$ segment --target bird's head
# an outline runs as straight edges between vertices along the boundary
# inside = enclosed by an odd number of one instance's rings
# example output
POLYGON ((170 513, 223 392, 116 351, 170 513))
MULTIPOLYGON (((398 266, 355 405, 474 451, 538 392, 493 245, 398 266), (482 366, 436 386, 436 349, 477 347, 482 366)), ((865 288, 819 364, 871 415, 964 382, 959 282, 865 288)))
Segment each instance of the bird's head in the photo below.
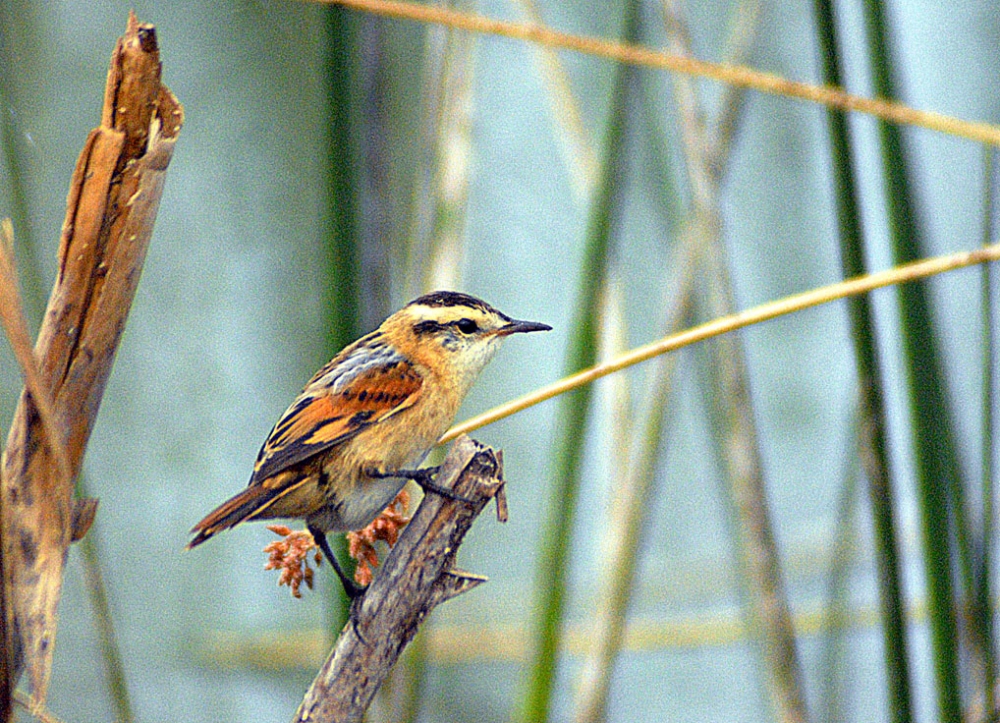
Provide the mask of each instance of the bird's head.
POLYGON ((459 385, 463 392, 467 390, 485 366, 495 355, 503 339, 515 333, 551 330, 550 326, 542 323, 512 319, 483 301, 470 295, 449 291, 436 291, 417 298, 384 322, 382 331, 402 353, 427 367, 440 376, 459 385))

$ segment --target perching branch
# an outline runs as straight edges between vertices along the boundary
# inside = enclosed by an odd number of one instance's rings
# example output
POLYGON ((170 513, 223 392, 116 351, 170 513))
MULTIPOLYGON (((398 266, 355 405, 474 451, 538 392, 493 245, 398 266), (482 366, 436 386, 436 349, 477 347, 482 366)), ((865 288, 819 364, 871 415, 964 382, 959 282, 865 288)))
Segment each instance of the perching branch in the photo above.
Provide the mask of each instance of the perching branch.
POLYGON ((452 567, 459 545, 472 523, 491 499, 496 498, 500 517, 505 508, 503 494, 502 455, 464 435, 456 441, 442 466, 436 482, 469 501, 451 500, 432 493, 426 496, 364 596, 352 607, 352 621, 345 626, 334 649, 311 685, 294 718, 297 723, 360 722, 376 692, 428 613, 438 605, 484 582, 486 578, 457 570, 452 567))
POLYGON ((176 137, 183 121, 183 109, 160 79, 161 69, 155 29, 130 15, 125 35, 118 42, 111 59, 100 126, 89 134, 71 180, 58 257, 58 272, 34 353, 38 379, 48 393, 55 425, 41 424, 38 399, 24 390, 15 413, 4 452, 0 517, 3 543, 4 653, 9 684, 27 667, 35 707, 44 702, 55 640, 56 618, 67 547, 83 531, 94 508, 73 507, 73 480, 78 473, 141 272, 176 137), (46 434, 46 429, 56 429, 57 440, 46 434))

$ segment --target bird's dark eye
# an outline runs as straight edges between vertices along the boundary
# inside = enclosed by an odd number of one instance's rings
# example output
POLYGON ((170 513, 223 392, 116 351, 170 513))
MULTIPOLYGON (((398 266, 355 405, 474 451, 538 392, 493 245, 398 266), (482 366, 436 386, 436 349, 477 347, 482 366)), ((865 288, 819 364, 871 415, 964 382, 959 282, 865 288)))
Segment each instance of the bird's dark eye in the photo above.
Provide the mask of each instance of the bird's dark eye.
POLYGON ((476 322, 468 318, 464 318, 455 323, 457 327, 463 334, 471 334, 476 332, 479 328, 476 322))

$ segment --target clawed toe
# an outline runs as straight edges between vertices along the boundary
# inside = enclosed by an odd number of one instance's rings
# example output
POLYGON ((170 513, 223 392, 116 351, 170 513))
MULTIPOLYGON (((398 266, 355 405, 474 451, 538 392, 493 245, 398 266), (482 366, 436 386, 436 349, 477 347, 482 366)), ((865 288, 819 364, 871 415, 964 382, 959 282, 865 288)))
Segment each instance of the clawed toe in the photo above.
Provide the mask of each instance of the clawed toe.
POLYGON ((458 494, 450 489, 437 484, 434 479, 440 470, 439 466, 416 469, 410 478, 426 492, 432 492, 448 499, 471 504, 473 500, 458 494))
POLYGON ((367 585, 362 586, 349 579, 343 580, 342 581, 345 593, 352 602, 365 594, 369 586, 367 585))
POLYGON ((369 469, 365 471, 366 475, 376 479, 395 478, 411 479, 426 492, 432 492, 448 499, 472 504, 473 500, 458 494, 449 489, 439 485, 434 481, 434 477, 440 470, 440 466, 435 466, 412 470, 399 470, 391 472, 383 472, 376 469, 369 469))

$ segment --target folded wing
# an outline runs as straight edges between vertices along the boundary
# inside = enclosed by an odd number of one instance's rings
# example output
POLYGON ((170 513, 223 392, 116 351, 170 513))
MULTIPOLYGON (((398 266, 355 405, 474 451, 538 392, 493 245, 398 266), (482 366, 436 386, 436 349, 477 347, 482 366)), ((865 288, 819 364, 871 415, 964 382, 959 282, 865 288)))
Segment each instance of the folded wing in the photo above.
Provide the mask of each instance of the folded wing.
POLYGON ((260 450, 250 484, 255 484, 336 445, 340 444, 364 430, 412 406, 418 398, 422 388, 422 378, 409 361, 395 352, 380 353, 371 351, 372 359, 359 361, 349 357, 338 364, 320 371, 278 421, 260 450))
POLYGON ((423 379, 407 359, 385 347, 358 347, 345 357, 338 357, 318 372, 278 421, 260 450, 248 488, 218 507, 192 529, 196 535, 188 547, 194 547, 218 532, 259 515, 283 496, 312 479, 308 474, 296 472, 296 466, 347 441, 367 428, 377 424, 413 405, 421 394, 423 379))

